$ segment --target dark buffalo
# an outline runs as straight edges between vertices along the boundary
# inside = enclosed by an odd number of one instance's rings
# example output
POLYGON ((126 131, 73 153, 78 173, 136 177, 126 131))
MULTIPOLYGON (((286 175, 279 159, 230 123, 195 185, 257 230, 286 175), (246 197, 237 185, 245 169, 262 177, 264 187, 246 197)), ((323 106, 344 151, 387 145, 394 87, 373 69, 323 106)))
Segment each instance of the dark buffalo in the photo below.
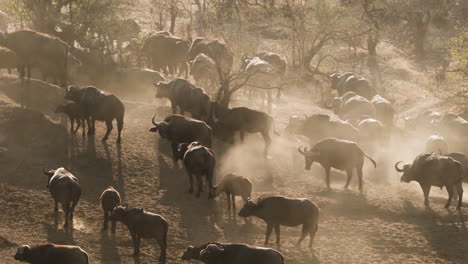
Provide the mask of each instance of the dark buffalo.
POLYGON ((372 118, 368 118, 360 121, 357 125, 360 134, 360 138, 359 142, 365 147, 368 147, 373 150, 376 148, 381 147, 385 139, 387 134, 384 127, 383 123, 378 120, 372 118))
POLYGON ((191 67, 190 73, 194 78, 196 83, 201 86, 206 87, 215 88, 218 82, 218 74, 215 61, 203 53, 199 53, 190 63, 191 67))
POLYGON ((105 135, 102 140, 106 141, 113 128, 112 122, 116 118, 118 131, 117 143, 121 143, 121 133, 123 126, 125 107, 121 100, 117 96, 106 93, 92 86, 84 87, 71 86, 66 89, 65 99, 74 101, 76 103, 80 104, 83 109, 88 122, 88 134, 95 134, 95 120, 102 121, 106 123, 107 130, 105 135))
POLYGON ((73 216, 74 210, 79 201, 81 194, 81 187, 78 179, 69 172, 63 168, 59 168, 55 170, 44 171, 44 174, 48 176, 48 181, 46 186, 49 190, 53 198, 55 203, 54 210, 56 213, 58 210, 58 203, 61 203, 65 216, 65 222, 64 227, 67 227, 69 223, 69 220, 73 221, 73 216))
POLYGON ((80 104, 74 103, 67 103, 69 104, 64 104, 60 105, 56 108, 55 113, 63 113, 67 115, 69 117, 71 126, 70 129, 71 134, 76 134, 81 125, 82 127, 82 134, 84 137, 85 133, 85 126, 86 117, 83 109, 80 104), (75 119, 77 124, 76 130, 74 130, 74 123, 75 119))
POLYGON ((353 141, 358 141, 360 136, 359 137, 359 132, 351 123, 334 118, 329 115, 325 114, 312 114, 314 115, 304 117, 306 119, 301 121, 302 124, 298 127, 299 134, 303 135, 309 138, 311 144, 313 144, 320 140, 331 137, 341 139, 345 139, 353 141))
POLYGON ((466 147, 468 143, 468 121, 457 115, 453 113, 445 113, 439 121, 433 122, 438 130, 442 136, 444 136, 450 146, 453 146, 455 150, 460 151, 466 152, 467 148, 466 147))
POLYGON ((463 179, 466 183, 468 180, 468 158, 465 154, 461 153, 453 152, 455 153, 450 153, 446 155, 459 162, 463 166, 465 174, 463 179))
POLYGON ((168 222, 160 215, 145 211, 140 208, 128 209, 125 207, 117 206, 109 217, 111 221, 121 221, 129 230, 133 241, 134 251, 134 256, 138 256, 140 253, 140 242, 141 238, 155 238, 160 247, 160 257, 159 259, 160 263, 165 263, 166 259, 167 242, 168 226, 168 222))
POLYGON ((210 99, 208 95, 202 89, 195 86, 185 79, 178 78, 174 80, 169 82, 160 82, 153 84, 157 87, 156 98, 167 98, 171 101, 171 105, 173 114, 177 114, 177 107, 179 107, 183 116, 186 110, 191 113, 194 118, 201 120, 207 120, 210 112, 210 99))
POLYGON ((207 181, 209 191, 208 192, 208 199, 214 198, 213 189, 214 172, 216 164, 216 160, 214 154, 212 150, 202 145, 198 142, 193 142, 191 143, 181 143, 178 148, 178 157, 183 156, 183 161, 190 183, 189 193, 193 193, 193 176, 195 176, 197 180, 198 186, 196 197, 200 197, 200 194, 203 190, 203 184, 202 177, 205 176, 207 181))
POLYGON ((358 145, 351 141, 330 138, 319 142, 313 146, 310 150, 304 149, 305 150, 298 149, 299 153, 305 157, 305 169, 309 171, 313 162, 317 162, 325 169, 327 189, 330 189, 330 173, 331 167, 342 171, 346 171, 347 175, 347 180, 344 188, 347 189, 352 178, 354 169, 356 169, 359 183, 359 189, 362 193, 363 187, 363 172, 362 170, 364 162, 364 157, 368 158, 376 168, 376 163, 373 159, 366 155, 358 145))
POLYGON ((376 118, 376 110, 374 106, 370 101, 363 97, 353 92, 346 92, 343 96, 332 99, 327 102, 327 107, 333 108, 334 113, 344 120, 359 120, 363 117, 370 118, 376 118))
POLYGON ((392 127, 394 123, 395 115, 395 111, 391 103, 386 99, 379 95, 375 95, 370 101, 374 106, 376 110, 376 119, 380 121, 388 128, 392 127))
POLYGON ((429 110, 412 117, 407 117, 403 120, 405 120, 405 129, 410 132, 416 132, 423 131, 427 133, 428 132, 434 128, 434 124, 438 123, 442 117, 442 114, 439 112, 429 110))
POLYGON ((171 142, 173 158, 176 163, 178 159, 178 143, 190 143, 196 141, 202 145, 210 148, 212 144, 212 130, 205 122, 189 118, 179 115, 170 115, 164 119, 164 121, 157 123, 154 116, 152 120, 154 127, 149 130, 151 132, 159 132, 160 136, 165 139, 171 142))
POLYGON ((46 67, 48 71, 53 71, 60 77, 61 85, 66 87, 67 81, 67 71, 69 52, 69 48, 68 44, 56 37, 30 30, 20 30, 10 33, 0 34, 0 45, 5 47, 15 52, 18 59, 18 70, 22 79, 27 75, 27 77, 31 78, 31 68, 36 67, 46 67))
POLYGON ((189 60, 193 60, 198 54, 203 53, 215 61, 221 68, 225 72, 230 70, 232 66, 233 62, 233 55, 228 49, 227 45, 217 40, 209 40, 202 38, 197 38, 192 41, 189 51, 189 60))
POLYGON ((16 261, 17 260, 33 264, 89 264, 89 258, 87 253, 78 246, 60 245, 49 243, 31 247, 27 245, 20 246, 17 250, 17 252, 14 257, 16 261))
POLYGON ((454 193, 454 191, 458 193, 459 199, 457 207, 457 210, 461 210, 463 194, 462 181, 464 177, 464 169, 461 163, 449 157, 443 156, 436 154, 422 154, 417 156, 412 164, 406 163, 401 170, 397 165, 403 161, 400 161, 395 164, 396 171, 404 173, 401 177, 401 182, 408 182, 415 181, 419 183, 423 191, 424 197, 424 204, 429 207, 429 202, 428 198, 431 186, 445 187, 448 193, 449 197, 445 207, 448 208, 451 204, 454 193))
POLYGON ((180 38, 159 32, 150 35, 146 40, 143 47, 143 51, 146 55, 152 68, 157 71, 174 74, 179 67, 182 72, 187 72, 188 53, 191 43, 180 38))
POLYGON ((302 234, 298 242, 299 245, 307 235, 310 235, 310 239, 309 246, 312 246, 315 235, 318 229, 319 207, 312 202, 306 199, 292 199, 279 196, 272 196, 274 197, 261 198, 256 204, 249 198, 239 213, 239 216, 244 217, 255 216, 263 220, 267 223, 267 227, 265 245, 267 245, 273 229, 274 227, 277 238, 276 243, 280 245, 280 225, 292 227, 303 225, 302 234))
MULTIPOLYGON (((264 155, 266 158, 271 142, 271 133, 279 134, 275 130, 274 118, 265 112, 255 110, 245 107, 236 107, 230 109, 212 101, 211 116, 210 120, 213 120, 213 123, 218 126, 224 127, 225 131, 230 131, 232 132, 239 131, 241 140, 243 143, 245 133, 260 133, 265 141, 264 155)), ((226 139, 225 135, 220 135, 220 139, 226 139)), ((219 136, 216 133, 215 129, 215 136, 219 136)), ((233 135, 235 134, 231 133, 229 134, 233 135)))
POLYGON ((253 247, 245 244, 224 244, 214 243, 212 244, 208 244, 200 253, 199 259, 205 263, 210 264, 215 264, 219 263, 228 264, 235 264, 239 263, 246 264, 284 264, 284 258, 280 252, 270 248, 253 247))
POLYGON ((220 195, 223 191, 227 196, 228 210, 232 209, 231 208, 231 199, 232 201, 232 205, 235 211, 236 207, 235 201, 236 195, 241 196, 245 203, 247 200, 247 198, 251 197, 252 187, 252 183, 249 179, 239 175, 230 173, 225 175, 217 186, 214 187, 214 196, 216 197, 220 195))
POLYGON ((331 84, 331 88, 337 91, 339 96, 341 96, 348 92, 354 92, 359 95, 364 97, 369 100, 376 95, 375 89, 368 80, 360 76, 350 72, 348 72, 341 74, 335 73, 330 76, 331 84))
MULTIPOLYGON (((119 206, 121 202, 121 198, 119 192, 116 190, 111 186, 104 190, 100 197, 100 201, 104 216, 103 229, 107 230, 108 225, 109 217, 115 207, 119 206)), ((116 229, 116 222, 112 221, 111 233, 115 233, 116 229)))

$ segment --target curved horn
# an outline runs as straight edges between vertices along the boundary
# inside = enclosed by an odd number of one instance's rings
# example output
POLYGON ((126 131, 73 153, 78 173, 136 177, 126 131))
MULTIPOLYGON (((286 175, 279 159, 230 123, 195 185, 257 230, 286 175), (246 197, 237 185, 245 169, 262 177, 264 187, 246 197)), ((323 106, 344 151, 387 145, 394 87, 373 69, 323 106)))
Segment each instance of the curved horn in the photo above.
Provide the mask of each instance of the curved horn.
POLYGON ((301 149, 300 145, 298 148, 298 152, 303 155, 305 155, 305 151, 301 150, 301 149))
POLYGON ((399 169, 398 166, 398 164, 402 162, 403 161, 400 161, 395 164, 395 168, 397 172, 403 172, 404 170, 403 169, 399 169))
POLYGON ((154 118, 155 120, 156 115, 154 115, 152 119, 152 121, 153 125, 157 127, 159 125, 155 122, 154 118))
POLYGON ((158 79, 156 78, 153 79, 153 84, 155 87, 159 87, 159 86, 161 82, 156 80, 158 79))
POLYGON ((44 168, 43 167, 43 172, 45 175, 49 175, 49 171, 44 168))
POLYGON ((308 114, 304 114, 306 121, 309 117, 306 115, 308 114))

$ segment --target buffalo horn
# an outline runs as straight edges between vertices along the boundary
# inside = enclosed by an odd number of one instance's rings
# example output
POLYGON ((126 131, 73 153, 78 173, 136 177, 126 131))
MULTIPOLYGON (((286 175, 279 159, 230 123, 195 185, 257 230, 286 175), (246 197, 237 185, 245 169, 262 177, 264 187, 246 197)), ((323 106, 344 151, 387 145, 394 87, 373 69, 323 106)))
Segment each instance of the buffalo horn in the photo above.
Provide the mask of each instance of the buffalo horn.
POLYGON ((298 148, 298 152, 303 155, 305 155, 305 152, 301 149, 300 145, 298 148))
POLYGON ((395 168, 397 172, 403 172, 404 170, 403 169, 399 169, 398 166, 398 164, 402 162, 403 161, 400 161, 395 164, 395 168))
POLYGON ((333 99, 328 99, 325 103, 325 107, 330 108, 332 108, 334 105, 333 99))
POLYGON ((152 119, 152 124, 156 127, 158 126, 158 122, 157 124, 154 120, 156 116, 155 114, 152 119))

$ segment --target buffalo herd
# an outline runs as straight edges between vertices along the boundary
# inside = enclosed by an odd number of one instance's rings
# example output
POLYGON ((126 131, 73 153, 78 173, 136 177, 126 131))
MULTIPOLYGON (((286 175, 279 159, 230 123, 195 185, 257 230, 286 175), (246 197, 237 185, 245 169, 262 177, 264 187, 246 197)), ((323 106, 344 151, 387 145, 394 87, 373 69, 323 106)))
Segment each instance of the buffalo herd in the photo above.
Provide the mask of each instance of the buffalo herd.
MULTIPOLYGON (((232 144, 237 133, 242 143, 246 133, 259 133, 265 142, 263 152, 264 159, 271 159, 271 145, 277 132, 274 118, 266 112, 246 107, 229 107, 216 101, 201 87, 216 86, 221 76, 220 72, 229 72, 233 69, 234 55, 227 45, 217 40, 198 38, 188 41, 163 31, 149 34, 143 46, 149 68, 120 71, 117 76, 140 74, 134 81, 145 80, 155 87, 155 98, 168 98, 173 112, 159 122, 154 115, 150 132, 156 132, 171 144, 174 167, 181 160, 189 178, 189 191, 199 198, 204 187, 203 180, 207 183, 208 199, 213 199, 222 193, 226 194, 229 210, 236 209, 235 198, 240 195, 245 202, 238 215, 242 217, 256 216, 266 223, 265 246, 274 228, 276 235, 276 244, 280 245, 280 226, 296 227, 302 225, 302 231, 298 245, 309 235, 311 247, 318 229, 320 208, 313 202, 304 198, 289 198, 278 195, 260 198, 256 201, 251 200, 253 185, 248 178, 232 173, 226 175, 216 184, 217 155, 213 150, 215 139, 232 144), (187 77, 193 75, 194 85, 187 77), (196 191, 193 185, 194 177, 196 181, 196 191), (175 76, 169 80, 165 76, 175 76)), ((396 125, 396 113, 393 103, 380 94, 369 80, 353 72, 330 74, 331 89, 337 91, 337 96, 326 101, 324 106, 336 114, 293 115, 286 128, 287 135, 305 136, 311 147, 298 147, 298 151, 304 158, 307 171, 315 161, 325 169, 326 188, 331 189, 330 178, 332 168, 347 173, 346 190, 356 170, 358 179, 359 191, 363 192, 363 165, 366 157, 375 168, 377 164, 371 156, 380 148, 388 146, 391 132, 400 131, 396 125)), ((17 68, 21 79, 31 78, 31 68, 40 68, 44 79, 50 78, 64 87, 65 99, 71 101, 56 108, 56 113, 64 113, 70 118, 72 135, 81 127, 84 137, 87 124, 87 135, 95 134, 95 120, 105 122, 107 130, 102 140, 106 142, 113 128, 114 118, 117 125, 117 144, 121 143, 126 105, 118 97, 92 86, 68 85, 69 62, 102 65, 95 72, 104 65, 113 65, 105 57, 92 55, 92 50, 70 46, 59 38, 30 30, 20 30, 0 35, 0 69, 17 68)), ((456 152, 449 153, 449 147, 467 145, 468 121, 455 114, 428 111, 411 118, 405 118, 405 134, 423 132, 427 136, 425 153, 418 155, 413 162, 400 166, 401 161, 395 164, 395 171, 402 173, 401 182, 418 181, 424 194, 424 205, 428 205, 429 190, 432 186, 445 187, 449 196, 445 207, 449 208, 453 197, 458 198, 457 210, 461 210, 463 194, 462 182, 468 172, 468 159, 464 154, 456 152)), ((168 244, 169 223, 163 216, 141 209, 123 207, 119 191, 109 186, 99 197, 103 212, 103 229, 107 229, 109 220, 112 224, 111 232, 116 232, 116 223, 120 222, 128 228, 133 242, 134 256, 140 255, 140 238, 155 238, 160 248, 159 262, 165 263, 168 244)), ((183 260, 197 259, 209 264, 220 263, 283 264, 284 256, 276 250, 240 244, 210 242, 199 246, 189 246, 182 256, 183 260)), ((69 226, 82 192, 78 178, 64 168, 43 171, 47 176, 47 187, 55 203, 54 212, 61 203, 65 215, 65 227, 69 226)), ((282 56, 271 52, 260 52, 251 57, 242 57, 241 73, 255 76, 246 85, 255 88, 260 82, 271 87, 279 84, 287 71, 286 62, 282 56)), ((89 264, 87 253, 75 246, 44 244, 31 247, 23 244, 18 249, 14 259, 31 263, 60 263, 89 264)), ((128 78, 118 79, 113 81, 125 83, 128 78)), ((271 88, 264 93, 271 99, 271 88)))

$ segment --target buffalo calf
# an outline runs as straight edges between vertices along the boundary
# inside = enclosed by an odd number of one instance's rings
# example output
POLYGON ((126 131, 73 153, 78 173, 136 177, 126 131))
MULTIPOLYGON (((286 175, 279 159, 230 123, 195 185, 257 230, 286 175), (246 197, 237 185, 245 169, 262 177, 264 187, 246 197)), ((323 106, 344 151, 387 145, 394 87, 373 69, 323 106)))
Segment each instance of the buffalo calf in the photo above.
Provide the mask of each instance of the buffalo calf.
MULTIPOLYGON (((103 209, 104 217, 103 229, 106 230, 108 225, 109 217, 115 207, 119 206, 121 202, 121 198, 119 192, 112 187, 113 186, 111 186, 104 190, 100 197, 100 201, 102 209, 103 209)), ((115 233, 116 227, 116 222, 112 220, 112 227, 111 229, 112 233, 115 233)))
POLYGON ((89 259, 88 254, 78 246, 58 245, 50 243, 31 247, 27 245, 20 246, 17 250, 17 252, 14 257, 16 261, 17 260, 29 263, 36 264, 80 264, 89 264, 89 259))

